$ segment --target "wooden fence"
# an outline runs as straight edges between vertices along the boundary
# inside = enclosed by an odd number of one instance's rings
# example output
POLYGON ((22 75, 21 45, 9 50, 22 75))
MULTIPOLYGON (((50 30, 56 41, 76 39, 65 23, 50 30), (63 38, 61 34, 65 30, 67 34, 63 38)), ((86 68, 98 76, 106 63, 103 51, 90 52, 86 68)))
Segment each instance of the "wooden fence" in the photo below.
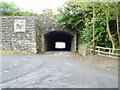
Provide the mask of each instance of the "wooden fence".
MULTIPOLYGON (((115 51, 115 53, 112 53, 113 48, 112 50, 112 48, 108 48, 97 46, 95 46, 95 51, 98 55, 110 57, 115 58, 120 58, 120 49, 114 49, 115 51), (118 54, 118 52, 119 52, 119 53, 118 54)), ((93 51, 92 46, 90 46, 90 51, 93 51)))

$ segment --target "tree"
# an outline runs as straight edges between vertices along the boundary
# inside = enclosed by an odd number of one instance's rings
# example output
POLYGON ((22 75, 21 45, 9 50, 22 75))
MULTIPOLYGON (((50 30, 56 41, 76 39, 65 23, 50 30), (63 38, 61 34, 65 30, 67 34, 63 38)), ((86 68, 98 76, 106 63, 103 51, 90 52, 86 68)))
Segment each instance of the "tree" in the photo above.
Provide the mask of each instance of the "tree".
POLYGON ((120 45, 120 30, 119 26, 120 28, 119 23, 120 23, 119 20, 120 12, 119 14, 120 6, 120 2, 118 2, 114 4, 115 9, 116 13, 115 12, 116 15, 117 27, 118 41, 119 39, 119 47, 120 45))
POLYGON ((112 7, 114 7, 113 3, 107 2, 103 2, 102 5, 103 12, 105 13, 106 19, 106 27, 107 25, 106 29, 108 33, 110 41, 111 41, 113 50, 112 51, 113 54, 115 51, 115 43, 112 35, 110 30, 109 19, 113 18, 112 17, 112 13, 113 14, 115 9, 112 7))
POLYGON ((16 5, 13 3, 4 2, 0 2, 0 6, 1 10, 2 13, 0 15, 3 16, 32 16, 39 15, 37 13, 33 13, 33 11, 32 10, 26 11, 21 8, 18 8, 17 5, 16 5))
MULTIPOLYGON (((116 36, 120 36, 115 32, 119 30, 116 27, 118 23, 116 23, 116 19, 115 15, 116 11, 114 7, 113 6, 117 3, 115 2, 66 2, 63 8, 60 8, 59 11, 60 12, 59 14, 54 17, 56 17, 55 20, 57 24, 72 30, 79 33, 79 35, 83 41, 84 39, 86 43, 93 44, 93 46, 98 45, 96 46, 101 46, 115 49, 115 47, 118 47, 118 40, 116 36)), ((113 51, 114 53, 114 50, 113 51)))
POLYGON ((45 9, 41 12, 48 14, 53 14, 53 10, 51 9, 45 9))
POLYGON ((2 16, 15 16, 20 9, 13 3, 1 2, 0 3, 0 7, 2 11, 2 16))

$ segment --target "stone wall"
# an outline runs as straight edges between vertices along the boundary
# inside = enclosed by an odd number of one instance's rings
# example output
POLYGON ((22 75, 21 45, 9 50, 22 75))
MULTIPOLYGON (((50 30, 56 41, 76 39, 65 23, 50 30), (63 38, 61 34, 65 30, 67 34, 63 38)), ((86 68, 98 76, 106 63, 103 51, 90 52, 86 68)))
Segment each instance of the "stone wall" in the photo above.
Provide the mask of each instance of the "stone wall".
POLYGON ((2 35, 0 50, 6 50, 19 51, 34 52, 36 52, 36 39, 35 24, 35 17, 31 16, 29 17, 1 17, 0 20, 2 23, 2 25, 0 29, 0 33, 2 33, 2 35), (24 19, 26 22, 26 27, 25 32, 14 32, 14 20, 16 20, 17 19, 24 19))
POLYGON ((78 47, 78 51, 81 55, 85 57, 89 54, 90 54, 90 52, 88 46, 90 45, 86 44, 80 44, 78 47))
POLYGON ((34 53, 39 52, 44 52, 45 50, 45 34, 50 33, 48 32, 59 31, 64 31, 72 35, 73 37, 71 50, 74 51, 76 51, 76 35, 74 31, 75 30, 69 30, 65 28, 59 26, 55 24, 54 24, 53 20, 52 20, 50 15, 41 15, 39 16, 25 16, 9 17, 0 17, 1 24, 0 29, 0 33, 2 37, 1 38, 0 46, 0 50, 4 50, 17 51, 34 52, 34 53), (15 24, 16 20, 25 20, 25 31, 23 32, 16 32, 15 28, 15 24))
POLYGON ((37 28, 41 30, 41 33, 45 34, 53 31, 64 31, 69 33, 73 35, 75 35, 75 34, 74 30, 69 30, 53 23, 55 22, 52 20, 52 16, 48 15, 39 15, 41 16, 37 17, 36 21, 36 25, 39 27, 37 28))
POLYGON ((42 52, 46 51, 45 46, 45 36, 44 38, 45 34, 56 31, 64 31, 71 34, 72 36, 73 34, 73 39, 72 44, 71 51, 75 52, 76 50, 76 34, 74 30, 69 30, 60 26, 59 26, 53 23, 55 22, 53 21, 51 16, 49 15, 41 15, 37 17, 36 21, 36 25, 37 39, 37 49, 39 52, 43 51, 42 52))

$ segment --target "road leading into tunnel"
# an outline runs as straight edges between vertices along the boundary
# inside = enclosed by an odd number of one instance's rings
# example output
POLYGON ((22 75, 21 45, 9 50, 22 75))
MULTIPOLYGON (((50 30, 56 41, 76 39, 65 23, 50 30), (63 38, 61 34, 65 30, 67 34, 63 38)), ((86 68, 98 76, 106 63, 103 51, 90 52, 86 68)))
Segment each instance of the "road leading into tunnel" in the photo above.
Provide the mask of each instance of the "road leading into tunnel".
POLYGON ((1 58, 2 56, 2 68, 0 68, 0 76, 2 76, 2 82, 0 82, 0 87, 7 88, 118 88, 118 74, 116 73, 112 73, 112 72, 97 68, 86 63, 81 60, 81 56, 77 54, 70 52, 48 52, 44 54, 32 55, 4 55, 0 56, 1 58))

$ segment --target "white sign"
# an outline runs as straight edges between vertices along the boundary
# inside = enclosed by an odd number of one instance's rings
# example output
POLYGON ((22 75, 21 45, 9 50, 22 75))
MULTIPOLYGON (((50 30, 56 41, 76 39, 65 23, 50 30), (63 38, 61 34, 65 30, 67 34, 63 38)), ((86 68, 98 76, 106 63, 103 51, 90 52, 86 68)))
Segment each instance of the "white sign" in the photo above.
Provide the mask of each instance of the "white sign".
POLYGON ((55 48, 62 49, 64 49, 66 47, 66 43, 64 42, 56 42, 55 44, 55 48))
POLYGON ((26 23, 24 19, 17 19, 15 20, 14 21, 14 32, 25 32, 26 27, 26 23))

